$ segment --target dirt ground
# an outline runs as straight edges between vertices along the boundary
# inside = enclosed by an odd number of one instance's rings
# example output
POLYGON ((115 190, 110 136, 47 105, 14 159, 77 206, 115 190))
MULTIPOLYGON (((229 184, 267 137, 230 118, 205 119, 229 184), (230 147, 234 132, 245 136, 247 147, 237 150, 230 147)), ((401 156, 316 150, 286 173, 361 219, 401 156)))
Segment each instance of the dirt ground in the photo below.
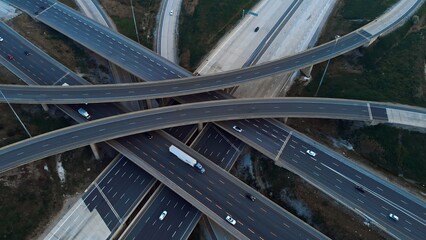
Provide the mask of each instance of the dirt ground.
MULTIPOLYGON (((60 210, 68 199, 74 199, 75 195, 81 193, 99 174, 111 158, 111 154, 104 154, 102 144, 100 148, 102 157, 107 160, 95 161, 89 148, 82 148, 61 154, 62 165, 66 172, 66 183, 61 183, 56 170, 55 156, 34 162, 7 172, 0 175, 0 216, 0 238, 9 239, 34 239, 42 232, 54 216, 60 216, 60 210)), ((94 71, 100 72, 98 62, 92 58, 77 44, 42 24, 35 21, 24 14, 6 23, 19 33, 54 58, 72 70, 80 73, 94 71), (94 70, 87 67, 92 66, 94 70)), ((14 108, 33 136, 69 125, 70 121, 64 114, 52 106, 47 114, 39 105, 19 105, 13 104, 14 108)), ((4 146, 28 137, 7 104, 2 104, 0 108, 0 146, 4 146)), ((4 67, 0 67, 0 82, 4 84, 24 84, 4 67)))

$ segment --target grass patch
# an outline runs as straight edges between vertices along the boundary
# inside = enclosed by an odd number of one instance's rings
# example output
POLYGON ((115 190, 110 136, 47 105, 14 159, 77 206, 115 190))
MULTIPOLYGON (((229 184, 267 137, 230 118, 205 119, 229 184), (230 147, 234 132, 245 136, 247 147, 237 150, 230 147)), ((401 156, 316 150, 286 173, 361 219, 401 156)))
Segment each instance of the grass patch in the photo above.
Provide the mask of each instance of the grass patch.
POLYGON ((73 1, 75 0, 60 0, 58 1, 74 9, 78 10, 78 8, 75 2, 73 1))
POLYGON ((203 57, 210 51, 223 35, 233 27, 241 17, 243 9, 247 10, 253 7, 259 0, 241 0, 215 1, 199 0, 198 5, 196 5, 196 1, 184 1, 180 19, 179 36, 179 46, 181 63, 180 65, 191 71, 194 71, 197 65, 203 57))
POLYGON ((341 13, 341 17, 346 20, 361 19, 365 19, 372 20, 381 14, 390 7, 400 0, 378 0, 374 1, 368 0, 345 0, 342 9, 341 13))
POLYGON ((132 18, 121 18, 116 16, 112 16, 112 18, 118 29, 120 33, 137 42, 137 38, 135 30, 134 23, 132 18))
POLYGON ((366 158, 371 160, 375 165, 379 166, 396 175, 402 175, 406 178, 415 180, 421 184, 426 184, 426 175, 424 174, 426 171, 426 153, 423 149, 426 144, 426 138, 424 134, 382 125, 377 126, 364 128, 358 130, 351 134, 351 142, 354 143, 356 151, 366 158))
POLYGON ((337 5, 332 15, 327 23, 327 27, 323 31, 321 36, 319 40, 319 44, 333 40, 336 34, 343 35, 359 28, 378 17, 379 16, 393 5, 400 0, 378 0, 374 1, 366 0, 341 0, 337 5))

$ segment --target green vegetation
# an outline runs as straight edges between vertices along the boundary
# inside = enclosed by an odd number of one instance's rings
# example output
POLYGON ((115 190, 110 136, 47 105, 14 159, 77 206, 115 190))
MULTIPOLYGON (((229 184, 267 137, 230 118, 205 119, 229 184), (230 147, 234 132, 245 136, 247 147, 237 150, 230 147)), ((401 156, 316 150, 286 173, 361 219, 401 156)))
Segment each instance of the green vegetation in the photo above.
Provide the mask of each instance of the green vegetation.
POLYGON ((399 0, 378 0, 374 1, 366 0, 341 0, 338 4, 333 14, 327 23, 327 27, 323 30, 322 35, 319 40, 320 44, 326 42, 333 40, 336 34, 343 35, 352 31, 364 25, 373 20, 380 15, 399 0))
POLYGON ((75 0, 59 0, 59 2, 61 2, 66 5, 72 8, 77 10, 78 8, 75 2, 73 1, 75 0))
POLYGON ((426 139, 425 134, 395 128, 383 125, 378 125, 378 126, 363 128, 356 131, 351 134, 351 141, 355 143, 355 147, 360 154, 364 157, 371 160, 375 165, 379 166, 396 175, 402 175, 409 179, 414 179, 420 183, 425 184, 426 182, 426 160, 426 153, 423 148, 426 144, 426 139))
POLYGON ((381 14, 387 9, 399 1, 400 0, 378 0, 374 1, 368 0, 344 0, 344 5, 341 10, 341 14, 342 18, 347 20, 360 19, 367 19, 371 20, 375 18, 381 14))
POLYGON ((119 30, 120 33, 137 42, 137 37, 136 35, 134 23, 132 18, 122 18, 115 16, 113 16, 111 17, 119 30))
POLYGON ((242 0, 216 1, 200 0, 197 6, 191 5, 195 3, 184 4, 181 13, 179 32, 179 45, 181 61, 181 65, 190 70, 192 72, 204 55, 210 51, 222 36, 234 26, 239 19, 241 19, 243 9, 247 10, 253 7, 259 0, 242 0))
MULTIPOLYGON (((422 19, 426 17, 426 5, 423 5, 418 11, 411 21, 407 21, 402 27, 378 40, 372 45, 367 48, 363 48, 332 60, 318 95, 322 97, 347 98, 401 103, 426 107, 426 85, 425 72, 426 46, 425 36, 426 32, 425 23, 422 19)), ((348 129, 346 133, 349 141, 355 143, 355 150, 374 164, 383 168, 396 175, 401 174, 410 179, 424 183, 426 182, 426 177, 424 173, 426 169, 425 155, 423 149, 426 142, 425 134, 417 133, 380 125, 352 131, 348 129)), ((325 64, 324 62, 320 67, 315 67, 312 73, 314 80, 304 89, 297 94, 301 96, 313 96, 318 86, 325 64)), ((341 15, 350 16, 366 16, 373 19, 369 9, 350 7, 356 1, 346 1, 341 10, 341 15)), ((343 24, 330 24, 325 32, 341 32, 347 26, 343 24)), ((391 4, 392 1, 374 1, 374 4, 391 4)), ((350 129, 350 126, 340 127, 350 129)))

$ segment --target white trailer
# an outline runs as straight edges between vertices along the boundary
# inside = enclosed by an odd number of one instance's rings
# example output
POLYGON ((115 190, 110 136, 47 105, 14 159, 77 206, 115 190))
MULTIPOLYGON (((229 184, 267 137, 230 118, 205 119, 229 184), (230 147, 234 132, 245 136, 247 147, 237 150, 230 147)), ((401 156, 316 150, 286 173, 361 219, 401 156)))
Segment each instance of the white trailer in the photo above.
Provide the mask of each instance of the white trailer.
POLYGON ((195 167, 200 173, 204 173, 205 171, 205 170, 200 163, 199 163, 193 158, 186 153, 181 150, 175 146, 173 145, 172 144, 169 148, 169 151, 177 157, 182 161, 193 167, 195 167))

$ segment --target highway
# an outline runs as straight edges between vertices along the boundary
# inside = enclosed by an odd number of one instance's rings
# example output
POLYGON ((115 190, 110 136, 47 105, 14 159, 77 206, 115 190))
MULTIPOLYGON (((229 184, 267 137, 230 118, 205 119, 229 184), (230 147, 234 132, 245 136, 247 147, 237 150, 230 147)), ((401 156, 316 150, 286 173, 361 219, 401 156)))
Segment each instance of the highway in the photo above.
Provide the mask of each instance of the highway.
MULTIPOLYGON (((171 238, 183 239, 189 236, 202 214, 202 213, 178 195, 166 187, 162 187, 152 198, 148 206, 144 208, 137 218, 132 223, 122 238, 125 239, 173 239, 171 238), (168 217, 162 222, 158 221, 158 217, 164 210, 168 210, 168 217), (170 208, 174 212, 169 212, 170 208)), ((242 142, 235 139, 235 137, 216 127, 209 124, 197 137, 191 147, 198 152, 222 168, 228 171, 237 159, 239 151, 243 144, 242 142), (233 149, 225 152, 224 153, 223 149, 233 149)), ((169 153, 167 149, 157 150, 157 152, 167 158, 169 153)), ((149 151, 149 146, 144 147, 149 151)))
MULTIPOLYGON (((113 86, 93 86, 95 93, 91 94, 89 98, 100 98, 97 102, 111 101, 106 99, 111 97, 116 101, 126 101, 140 99, 142 97, 132 97, 137 92, 143 92, 147 94, 144 98, 154 98, 187 95, 191 93, 196 93, 227 88, 239 84, 279 73, 295 70, 318 63, 342 54, 369 43, 375 36, 365 31, 361 28, 342 37, 337 41, 333 41, 308 50, 302 53, 271 62, 250 67, 218 74, 193 78, 181 78, 190 76, 190 73, 176 65, 164 59, 140 45, 83 16, 74 10, 53 1, 6 0, 13 5, 23 10, 32 16, 83 45, 121 67, 143 79, 152 81, 179 78, 173 80, 161 81, 147 93, 146 89, 139 89, 133 84, 129 85, 123 92, 124 85, 116 86, 118 92, 113 92, 113 86), (97 87, 106 89, 97 91, 97 87), (141 69, 141 65, 146 66, 141 69)), ((80 89, 75 89, 74 103, 81 103, 80 89)), ((405 14, 410 13, 423 2, 419 0, 413 4, 405 14)), ((405 18, 404 14, 396 21, 390 24, 395 25, 405 18)), ((68 99, 73 97, 71 95, 61 96, 68 99)), ((57 99, 62 97, 57 95, 57 99)))
MULTIPOLYGON (((60 150, 65 151, 76 148, 75 142, 81 141, 79 146, 84 146, 93 143, 138 133, 201 122, 220 121, 226 120, 241 119, 291 117, 345 119, 369 121, 370 115, 365 103, 356 101, 342 100, 333 102, 319 99, 313 105, 311 101, 306 103, 304 99, 272 98, 270 99, 236 99, 204 102, 172 106, 128 113, 100 119, 58 130, 23 141, 19 144, 13 144, 0 149, 0 173, 21 165, 57 153, 52 146, 57 144, 46 143, 56 138, 66 140, 60 150), (27 146, 27 141, 34 142, 38 141, 44 146, 34 153, 20 148, 27 146), (13 154, 20 157, 11 162, 13 154), (66 134, 73 135, 70 139, 65 138, 66 134), (77 134, 78 129, 84 129, 77 134), (94 136, 90 135, 97 132, 94 136)), ((380 122, 384 115, 378 114, 376 119, 380 122)), ((87 108, 91 115, 91 108, 87 108)))
MULTIPOLYGON (((256 107, 252 102, 245 100, 233 100, 182 105, 125 114, 89 122, 38 136, 0 149, 3 171, 9 167, 12 162, 21 164, 85 145, 139 132, 165 127, 155 127, 161 122, 165 122, 169 127, 178 124, 187 124, 192 122, 195 115, 202 115, 205 120, 216 121, 220 118, 228 119, 232 116, 242 114, 241 118, 259 117, 264 118, 269 114, 275 117, 282 116, 284 108, 290 111, 295 111, 299 105, 294 103, 294 110, 289 106, 276 108, 279 103, 269 100, 261 100, 271 104, 263 103, 256 107), (223 102, 245 102, 251 102, 247 104, 240 104, 227 107, 223 102), (209 109, 208 104, 216 106, 209 109)), ((359 183, 365 185, 367 189, 377 184, 374 180, 358 172, 354 172, 352 168, 335 161, 327 154, 323 154, 324 150, 316 146, 305 146, 303 141, 293 138, 293 133, 273 137, 271 133, 262 135, 270 138, 269 143, 262 140, 263 146, 269 146, 276 155, 272 159, 281 158, 282 153, 287 161, 295 159, 297 161, 320 161, 324 163, 319 166, 313 166, 309 164, 299 164, 298 168, 316 168, 315 181, 319 181, 318 177, 322 176, 324 182, 334 185, 338 184, 330 177, 338 173, 338 182, 342 184, 341 189, 353 189, 354 181, 351 176, 359 183), (305 153, 306 148, 317 152, 317 156, 313 159, 305 153), (276 152, 277 147, 283 149, 288 146, 289 150, 276 152)), ((174 160, 144 159, 148 162, 138 162, 136 155, 143 156, 144 152, 139 153, 139 140, 133 140, 131 136, 122 140, 129 144, 135 153, 127 153, 127 157, 153 175, 188 201, 226 228, 230 226, 221 222, 216 210, 209 212, 202 208, 210 206, 211 210, 216 208, 205 203, 201 206, 199 204, 200 198, 196 198, 192 195, 188 196, 177 190, 186 189, 187 192, 195 187, 191 183, 202 184, 206 181, 192 181, 196 176, 187 176, 186 164, 176 160, 167 168, 167 161, 174 160), (175 184, 184 184, 191 182, 190 186, 175 186, 175 184), (158 173, 146 166, 147 163, 156 169, 158 173), (161 179, 161 176, 166 176, 167 180, 161 179), (176 173, 182 171, 181 176, 176 173)), ((408 218, 404 227, 408 226, 409 231, 402 233, 409 238, 416 239, 425 229, 425 220, 426 210, 424 202, 420 204, 413 202, 403 196, 397 196, 407 205, 396 204, 394 199, 395 192, 385 186, 380 186, 383 192, 378 193, 373 190, 371 195, 375 197, 372 206, 368 209, 369 203, 362 207, 372 212, 377 203, 392 212, 400 215, 405 214, 408 218)), ((205 200, 217 203, 222 202, 218 200, 214 202, 212 198, 219 194, 219 190, 215 192, 214 196, 210 195, 200 186, 199 193, 194 195, 208 196, 205 200)), ((201 161, 206 167, 206 173, 221 171, 207 160, 201 161)), ((385 225, 385 221, 389 221, 385 214, 384 219, 376 219, 381 225, 385 225)), ((242 135, 249 128, 245 125, 239 125, 243 130, 242 135)), ((399 226, 391 222, 385 226, 401 227, 402 221, 399 226)), ((163 145, 181 144, 177 142, 170 142, 163 145)), ((233 178, 222 171, 221 172, 224 177, 233 178)), ((242 190, 230 189, 233 194, 242 190)), ((256 134, 256 131, 247 131, 247 134, 256 134)), ((256 137, 243 136, 243 138, 256 139, 256 137)), ((198 160, 204 158, 194 153, 198 160)), ((221 193, 227 195, 222 187, 221 193)), ((244 217, 231 213, 241 219, 244 217)), ((251 190, 242 187, 246 192, 251 190)), ((222 183, 218 186, 229 185, 222 183)), ((193 174, 199 174, 193 170, 193 174)), ((217 175, 213 179, 218 180, 217 175)), ((301 172, 309 172, 305 170, 301 172)), ((231 198, 235 198, 234 194, 231 198)))
MULTIPOLYGON (((201 76, 172 80, 165 80, 146 83, 142 83, 103 85, 95 85, 82 87, 76 86, 75 87, 33 86, 1 86, 0 90, 4 91, 7 95, 8 99, 16 101, 20 99, 25 98, 21 103, 26 103, 43 98, 49 103, 60 103, 113 102, 179 96, 221 89, 238 85, 245 82, 250 81, 283 72, 295 70, 318 63, 366 44, 368 41, 364 36, 356 32, 341 38, 338 42, 336 47, 334 42, 314 48, 303 53, 286 59, 284 63, 277 61, 265 64, 228 72, 221 74, 206 76, 201 76), (312 57, 317 57, 318 62, 312 57), (332 52, 333 48, 337 52, 332 52)), ((155 71, 148 64, 147 68, 137 68, 151 71, 155 71)), ((5 37, 4 43, 9 40, 5 37)), ((6 61, 7 55, 3 55, 6 61)), ((153 76, 150 80, 155 79, 153 76)))
MULTIPOLYGON (((19 76, 23 76, 23 80, 27 76, 31 76, 34 83, 45 84, 50 84, 55 83, 64 76, 73 75, 69 73, 64 74, 63 66, 53 60, 23 39, 16 42, 14 48, 18 51, 26 49, 31 49, 36 52, 40 52, 40 60, 32 59, 35 63, 30 62, 23 65, 12 66, 13 72, 19 76), (45 75, 38 70, 37 65, 38 62, 46 64, 46 68, 51 69, 51 71, 47 71, 45 75), (51 82, 42 82, 38 79, 44 79, 51 82), (32 74, 22 74, 29 72, 32 74), (57 74, 59 78, 55 78, 57 74)), ((146 152, 138 152, 139 147, 133 147, 141 145, 141 138, 147 138, 143 133, 142 135, 133 136, 117 141, 107 142, 119 151, 124 152, 129 156, 132 152, 136 152, 131 160, 137 162, 140 167, 147 168, 147 164, 140 163, 143 161, 153 161, 158 158, 156 151, 146 152), (138 161, 134 160, 138 153, 144 160, 138 157, 137 158, 138 161)), ((299 236, 307 234, 312 240, 313 236, 324 238, 321 234, 294 217, 281 208, 276 206, 272 203, 266 203, 271 207, 280 215, 270 217, 276 221, 281 221, 278 219, 287 218, 282 221, 286 222, 286 226, 290 226, 292 231, 284 231, 280 230, 276 231, 277 236, 289 236, 287 235, 299 236), (291 217, 291 220, 286 219, 291 217)), ((92 116, 91 120, 122 113, 116 105, 111 104, 107 105, 103 104, 91 104, 82 106, 90 112, 92 116)), ((69 106, 57 106, 79 122, 84 122, 84 119, 75 112, 82 105, 71 105, 69 106)), ((223 220, 223 216, 219 216, 214 213, 209 212, 209 216, 219 223, 229 231, 243 238, 240 233, 233 229, 223 220)), ((168 178, 164 178, 158 171, 154 172, 150 171, 151 174, 156 174, 155 177, 166 182, 168 178)), ((191 194, 187 194, 185 200, 191 199, 190 203, 197 206, 198 202, 193 198, 191 194)), ((244 231, 253 234, 252 231, 257 232, 257 225, 244 231)), ((72 84, 77 84, 83 79, 70 79, 72 84)), ((220 200, 216 201, 219 205, 221 201, 226 202, 227 198, 231 198, 232 194, 220 200)), ((240 221, 245 221, 246 215, 240 215, 240 221)), ((198 205, 198 208, 205 213, 207 210, 198 205)), ((267 229, 267 226, 259 225, 262 229, 267 229)), ((204 193, 207 197, 212 193, 204 193)), ((200 179, 200 185, 204 182, 200 179)), ((235 189, 231 192, 236 193, 235 189)), ((198 194, 194 191, 193 195, 198 194)), ((266 222, 261 219, 260 222, 266 222)), ((229 199, 228 202, 234 201, 229 199)), ((268 208, 261 207, 265 210, 268 208)), ((173 143, 176 145, 179 143, 173 143)), ((215 183, 217 186, 219 183, 215 183)), ((245 191, 240 189, 239 191, 245 191)))

